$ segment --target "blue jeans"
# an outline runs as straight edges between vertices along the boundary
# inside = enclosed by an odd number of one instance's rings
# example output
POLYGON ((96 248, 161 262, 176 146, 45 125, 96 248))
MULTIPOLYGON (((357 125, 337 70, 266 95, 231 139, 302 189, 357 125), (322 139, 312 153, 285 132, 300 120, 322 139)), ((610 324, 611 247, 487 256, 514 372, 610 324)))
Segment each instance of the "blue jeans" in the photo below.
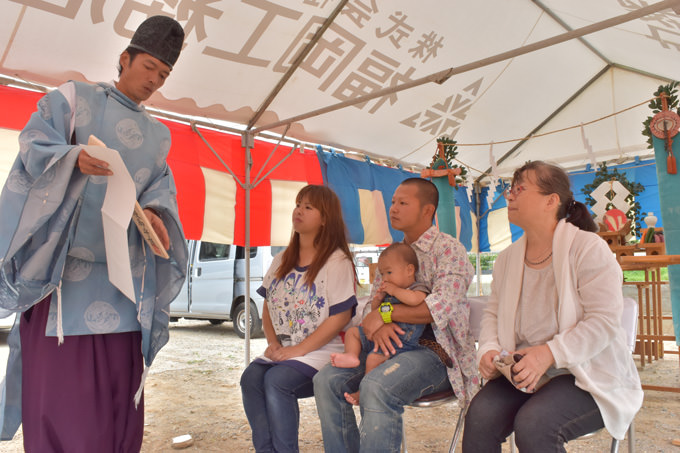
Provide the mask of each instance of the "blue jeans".
POLYGON ((314 391, 323 435, 324 449, 326 453, 344 452, 394 452, 400 450, 402 435, 402 422, 403 406, 425 395, 450 388, 445 366, 436 354, 427 348, 404 352, 391 358, 364 376, 366 352, 360 354, 361 365, 355 368, 338 368, 328 365, 320 370, 314 378, 314 391), (361 424, 358 428, 352 406, 345 400, 344 393, 356 392, 358 388, 360 392, 361 424))
POLYGON ((251 362, 241 376, 241 387, 243 404, 252 432, 252 439, 256 452, 299 452, 298 441, 299 413, 298 398, 304 398, 313 396, 313 390, 312 379, 291 367, 285 365, 267 364, 251 362))
MULTIPOLYGON (((402 343, 402 347, 399 347, 394 343, 395 352, 393 356, 402 352, 425 348, 418 343, 426 325, 420 324, 415 324, 396 322, 396 323, 404 332, 404 334, 398 335, 402 343)), ((357 327, 359 333, 359 337, 362 345, 362 350, 368 353, 374 350, 375 344, 373 341, 367 339, 362 326, 361 325, 357 327)))
POLYGON ((564 443, 604 427, 602 416, 591 394, 576 387, 574 375, 568 374, 555 377, 534 394, 528 394, 518 390, 503 376, 490 381, 474 396, 466 415, 463 442, 463 452, 476 453, 501 452, 501 445, 511 433, 515 431, 515 441, 520 452, 524 453, 541 452, 565 452, 564 443))

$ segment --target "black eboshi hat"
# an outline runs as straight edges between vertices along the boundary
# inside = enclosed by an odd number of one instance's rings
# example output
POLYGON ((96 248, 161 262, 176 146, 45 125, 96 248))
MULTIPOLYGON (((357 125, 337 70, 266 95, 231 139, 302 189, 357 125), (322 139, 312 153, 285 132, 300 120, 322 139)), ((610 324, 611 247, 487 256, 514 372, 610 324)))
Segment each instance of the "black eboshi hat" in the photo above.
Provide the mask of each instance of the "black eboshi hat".
POLYGON ((180 24, 175 20, 169 17, 157 15, 150 17, 140 24, 135 32, 129 45, 130 48, 137 49, 154 57, 166 64, 172 69, 177 60, 183 45, 184 37, 184 31, 180 24))

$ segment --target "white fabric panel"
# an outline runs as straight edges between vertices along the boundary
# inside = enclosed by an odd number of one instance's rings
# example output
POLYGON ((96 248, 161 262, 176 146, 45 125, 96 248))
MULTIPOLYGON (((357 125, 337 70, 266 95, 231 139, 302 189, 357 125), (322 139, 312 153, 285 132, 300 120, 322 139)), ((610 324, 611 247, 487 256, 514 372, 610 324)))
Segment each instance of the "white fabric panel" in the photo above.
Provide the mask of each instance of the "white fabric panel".
POLYGON ((456 218, 456 238, 460 238, 461 226, 460 206, 455 206, 454 209, 455 214, 456 218))
POLYGON ((386 211, 381 191, 371 191, 363 189, 358 189, 360 205, 361 220, 364 232, 364 245, 380 245, 392 243, 392 238, 389 230, 386 211))
POLYGON ((308 184, 305 182, 277 180, 271 180, 271 203, 272 209, 271 216, 271 246, 284 246, 289 244, 292 232, 292 214, 296 204, 296 197, 299 191, 308 184))
POLYGON ((16 158, 19 150, 18 138, 20 131, 0 128, 0 188, 4 187, 5 181, 16 158))
POLYGON ((477 253, 479 249, 479 232, 477 226, 477 218, 475 214, 471 211, 470 213, 472 229, 471 248, 468 253, 477 253))
POLYGON ((490 247, 490 251, 495 252, 499 252, 512 244, 510 226, 507 215, 507 207, 489 212, 487 221, 488 229, 488 235, 490 247))
POLYGON ((227 244, 232 244, 234 240, 235 211, 236 193, 237 188, 236 183, 230 174, 206 168, 200 167, 203 173, 205 184, 205 206, 203 231, 201 239, 205 241, 227 244))

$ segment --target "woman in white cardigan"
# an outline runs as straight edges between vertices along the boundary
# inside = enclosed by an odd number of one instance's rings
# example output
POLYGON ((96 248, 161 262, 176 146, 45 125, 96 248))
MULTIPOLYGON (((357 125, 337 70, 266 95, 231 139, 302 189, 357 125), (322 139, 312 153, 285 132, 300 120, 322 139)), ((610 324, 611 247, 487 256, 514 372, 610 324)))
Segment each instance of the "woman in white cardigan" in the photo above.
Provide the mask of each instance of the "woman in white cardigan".
POLYGON ((560 167, 534 160, 515 171, 511 187, 505 192, 510 222, 524 229, 524 236, 500 254, 494 266, 491 297, 482 319, 478 356, 480 374, 488 381, 472 401, 466 416, 462 451, 472 453, 500 452, 502 443, 514 430, 516 443, 521 453, 563 451, 565 442, 604 427, 617 439, 622 439, 635 414, 641 406, 643 397, 638 373, 626 344, 625 333, 621 325, 623 305, 621 270, 604 240, 592 232, 597 229, 585 205, 574 200, 567 174, 560 167), (503 353, 524 355, 513 367, 514 385, 497 371, 493 360, 503 353), (537 384, 543 375, 551 379, 537 390, 537 384))

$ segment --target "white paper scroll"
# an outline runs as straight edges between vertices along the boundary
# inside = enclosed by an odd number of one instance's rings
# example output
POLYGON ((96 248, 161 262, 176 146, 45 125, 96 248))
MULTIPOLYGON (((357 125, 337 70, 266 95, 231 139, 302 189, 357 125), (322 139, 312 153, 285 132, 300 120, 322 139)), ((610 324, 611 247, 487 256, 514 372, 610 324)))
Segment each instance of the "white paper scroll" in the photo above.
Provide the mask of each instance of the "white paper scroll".
POLYGON ((118 151, 100 146, 88 145, 82 145, 83 149, 92 156, 107 162, 113 175, 107 176, 108 184, 102 208, 102 217, 109 281, 134 303, 135 298, 128 246, 128 237, 127 232, 136 202, 136 194, 135 185, 118 151))

